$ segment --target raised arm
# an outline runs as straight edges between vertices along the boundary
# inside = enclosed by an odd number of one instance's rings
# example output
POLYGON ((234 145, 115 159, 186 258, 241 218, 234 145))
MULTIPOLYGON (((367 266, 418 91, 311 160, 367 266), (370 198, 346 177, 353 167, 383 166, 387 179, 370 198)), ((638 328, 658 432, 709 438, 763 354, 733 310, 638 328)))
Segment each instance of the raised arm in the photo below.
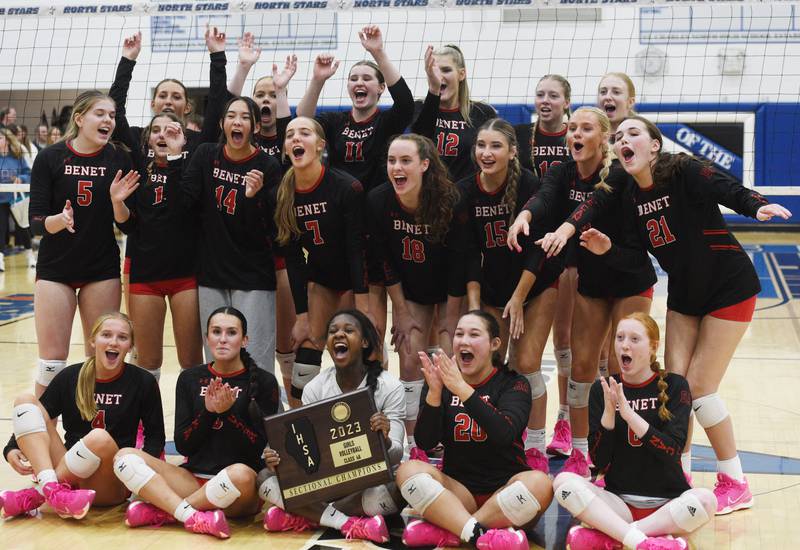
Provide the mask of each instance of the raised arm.
POLYGON ((339 61, 329 54, 320 54, 316 57, 313 71, 312 78, 300 102, 298 103, 296 111, 298 116, 314 117, 316 112, 317 105, 323 86, 328 79, 335 74, 339 66, 339 61))
POLYGON ((237 42, 238 48, 238 62, 233 76, 228 84, 228 92, 234 97, 241 96, 244 84, 251 69, 259 59, 262 49, 255 46, 255 38, 253 34, 249 32, 245 32, 237 42))

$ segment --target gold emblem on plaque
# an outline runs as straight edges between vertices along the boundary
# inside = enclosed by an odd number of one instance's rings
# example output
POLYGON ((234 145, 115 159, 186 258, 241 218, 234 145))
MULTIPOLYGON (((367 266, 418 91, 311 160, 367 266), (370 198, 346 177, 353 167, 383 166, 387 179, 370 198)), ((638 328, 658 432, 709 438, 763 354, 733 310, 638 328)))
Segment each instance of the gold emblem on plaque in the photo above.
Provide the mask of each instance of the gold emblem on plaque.
POLYGON ((332 419, 336 421, 341 423, 346 421, 350 418, 351 414, 351 410, 349 405, 345 402, 336 402, 331 409, 331 415, 332 419))

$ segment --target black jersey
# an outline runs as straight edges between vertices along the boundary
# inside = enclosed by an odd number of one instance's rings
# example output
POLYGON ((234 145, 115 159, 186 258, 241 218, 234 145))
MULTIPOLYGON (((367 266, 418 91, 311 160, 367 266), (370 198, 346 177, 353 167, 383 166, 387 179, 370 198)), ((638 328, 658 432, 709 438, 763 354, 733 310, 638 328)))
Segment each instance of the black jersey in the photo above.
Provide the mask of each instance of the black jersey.
MULTIPOLYGON (((139 422, 143 425, 144 441, 143 451, 155 457, 159 457, 164 448, 165 440, 164 422, 160 392, 155 377, 145 370, 126 363, 114 377, 106 380, 96 380, 94 394, 97 413, 92 421, 86 421, 81 416, 76 403, 76 390, 81 363, 68 366, 53 379, 39 400, 50 417, 54 419, 61 415, 65 436, 65 445, 67 450, 96 427, 107 431, 119 448, 135 446, 139 422)), ((5 457, 10 450, 19 448, 13 434, 3 452, 5 457)))
MULTIPOLYGON (((755 218, 759 208, 769 202, 764 196, 743 186, 731 177, 697 160, 686 160, 677 177, 665 184, 642 189, 629 176, 618 201, 624 206, 626 216, 638 238, 635 244, 615 243, 608 256, 611 263, 623 269, 636 263, 636 249, 645 249, 654 255, 668 276, 668 308, 687 315, 701 316, 721 308, 736 304, 757 294, 761 289, 758 277, 751 261, 734 236, 729 231, 717 204, 723 205, 741 214, 755 218)), ((605 210, 610 197, 605 193, 573 214, 569 223, 583 225, 597 210, 605 210)))
POLYGON ((532 272, 537 278, 527 297, 526 301, 538 296, 558 278, 563 268, 563 257, 557 256, 547 259, 541 248, 532 243, 552 229, 555 223, 552 216, 534 220, 530 238, 525 239, 522 254, 510 250, 506 243, 508 226, 532 195, 538 191, 540 180, 530 171, 523 168, 518 182, 516 200, 513 214, 503 202, 507 183, 492 193, 482 187, 479 173, 469 176, 458 183, 469 217, 468 253, 466 271, 466 282, 476 281, 480 283, 481 301, 495 307, 503 308, 511 297, 520 279, 523 269, 532 272))
POLYGON ((181 204, 182 194, 180 183, 184 161, 181 157, 164 165, 149 161, 140 168, 141 183, 132 196, 126 201, 131 213, 129 221, 122 226, 129 238, 125 248, 131 258, 130 283, 159 281, 194 276, 196 269, 196 218, 181 204))
POLYGON ((541 178, 549 168, 571 160, 571 155, 566 142, 567 127, 556 133, 550 133, 545 131, 533 124, 514 125, 518 146, 518 154, 522 166, 534 172, 541 178), (537 129, 534 135, 534 125, 537 129))
POLYGON ((269 197, 269 189, 277 185, 280 178, 280 168, 277 161, 259 149, 249 157, 240 161, 229 160, 224 145, 207 143, 199 146, 182 177, 183 201, 190 209, 198 212, 201 219, 198 247, 199 251, 198 284, 207 287, 244 290, 275 290, 276 284, 271 241, 274 232, 273 211, 269 197), (247 198, 244 176, 251 170, 260 170, 263 174, 263 187, 253 198, 247 198))
POLYGON ((30 223, 34 233, 43 235, 36 270, 37 278, 59 282, 90 282, 120 277, 120 256, 113 229, 114 218, 109 189, 118 169, 126 173, 132 168, 128 153, 109 143, 95 154, 87 155, 76 152, 67 142, 63 141, 46 148, 35 159, 31 178, 30 223), (43 225, 47 217, 61 213, 68 199, 73 209, 75 234, 65 229, 55 234, 49 234, 43 225))
MULTIPOLYGON (((177 451, 186 457, 187 461, 181 465, 196 474, 213 476, 226 467, 236 463, 243 463, 257 472, 265 466, 261 457, 267 440, 260 420, 252 419, 248 410, 251 400, 248 394, 250 383, 250 372, 246 369, 228 374, 221 374, 215 371, 212 364, 185 369, 179 375, 176 386, 174 439, 177 451), (236 391, 236 400, 229 410, 221 414, 211 413, 205 406, 205 392, 212 378, 221 377, 223 382, 228 384, 236 391)), ((263 416, 270 416, 278 411, 280 403, 280 392, 275 377, 270 373, 261 369, 256 369, 258 389, 256 400, 263 416)))
POLYGON ((426 403, 427 385, 423 387, 420 404, 420 410, 414 433, 416 445, 425 450, 431 450, 440 443, 444 446, 443 473, 462 483, 471 493, 478 495, 491 494, 506 484, 513 475, 530 469, 526 462, 524 451, 525 432, 531 407, 531 391, 528 381, 521 375, 510 371, 493 369, 492 373, 482 382, 474 387, 474 394, 463 403, 446 388, 442 389, 441 403, 440 407, 432 407, 426 403))
MULTIPOLYGON (((659 402, 658 375, 654 374, 647 382, 637 385, 623 384, 625 396, 629 404, 650 426, 643 438, 639 439, 617 411, 614 430, 606 430, 600 423, 604 408, 604 395, 600 381, 595 382, 591 389, 589 403, 589 451, 593 462, 600 471, 608 467, 605 477, 607 491, 617 494, 626 494, 660 498, 675 498, 690 488, 684 476, 680 461, 682 450, 686 442, 692 399, 688 383, 685 378, 670 372, 666 377, 668 398, 667 407, 674 417, 667 422, 658 417, 659 402)), ((613 375, 618 383, 622 383, 620 375, 613 375)))
MULTIPOLYGON (((221 132, 220 123, 222 118, 224 105, 234 96, 227 91, 226 72, 226 56, 224 51, 210 54, 210 68, 209 93, 203 120, 203 126, 200 132, 185 128, 186 143, 184 147, 184 157, 191 156, 200 144, 216 141, 221 132)), ((123 57, 119 61, 114 81, 109 91, 109 96, 116 102, 116 115, 118 119, 126 119, 126 102, 131 79, 136 62, 123 57)), ((114 138, 127 142, 128 138, 122 134, 130 131, 130 139, 134 140, 134 148, 138 150, 141 146, 143 127, 128 127, 127 122, 123 125, 118 124, 113 134, 114 138)), ((148 151, 148 156, 152 157, 152 151, 148 151)))
POLYGON ((276 133, 271 135, 266 136, 260 133, 255 134, 255 140, 257 145, 268 155, 274 157, 285 169, 286 159, 283 158, 282 151, 285 139, 286 128, 293 118, 290 117, 282 117, 276 119, 276 133))
POLYGON ((368 193, 367 206, 370 260, 379 265, 374 271, 382 268, 385 286, 401 283, 405 298, 417 303, 429 305, 445 302, 448 296, 463 296, 465 292, 465 264, 467 215, 462 202, 455 206, 449 230, 443 240, 432 242, 429 236, 430 226, 418 224, 413 213, 406 210, 400 203, 391 184, 387 182, 368 193))
POLYGON ((351 111, 335 111, 319 113, 316 118, 324 128, 330 166, 345 171, 361 182, 368 191, 386 180, 386 156, 389 138, 402 133, 412 116, 414 108, 413 96, 404 79, 400 78, 398 82, 387 88, 394 102, 389 110, 379 110, 367 120, 357 122, 352 118, 351 111))
MULTIPOLYGON (((627 270, 620 270, 604 259, 573 243, 577 250, 578 290, 582 295, 595 298, 618 298, 638 295, 653 286, 657 279, 651 262, 645 251, 640 250, 637 258, 631 262, 632 267, 627 270)), ((567 219, 574 209, 595 193, 595 185, 600 181, 599 170, 586 179, 580 177, 575 160, 550 168, 543 178, 540 190, 524 207, 532 213, 532 219, 554 213, 560 221, 567 219)), ((606 234, 614 241, 629 243, 636 238, 624 222, 623 208, 619 193, 613 193, 600 213, 592 218, 591 223, 584 223, 579 226, 572 241, 578 241, 580 232, 593 227, 606 234)), ((626 174, 615 161, 606 180, 611 185, 619 185, 625 181, 626 174)))
MULTIPOLYGON (((295 189, 294 200, 294 212, 301 235, 279 250, 285 258, 296 311, 298 314, 307 312, 307 282, 312 281, 328 288, 339 291, 353 290, 361 294, 368 292, 363 220, 364 210, 364 195, 361 183, 345 172, 323 166, 319 179, 311 189, 304 191, 295 189)), ((271 199, 277 203, 277 187, 271 191, 271 199)))
POLYGON ((469 120, 465 120, 459 109, 440 109, 440 96, 428 92, 424 102, 417 102, 417 114, 410 130, 431 139, 436 145, 441 159, 447 167, 451 180, 457 181, 475 172, 477 167, 472 157, 472 151, 479 127, 488 120, 497 116, 495 109, 490 105, 479 102, 472 102, 469 116, 469 120))

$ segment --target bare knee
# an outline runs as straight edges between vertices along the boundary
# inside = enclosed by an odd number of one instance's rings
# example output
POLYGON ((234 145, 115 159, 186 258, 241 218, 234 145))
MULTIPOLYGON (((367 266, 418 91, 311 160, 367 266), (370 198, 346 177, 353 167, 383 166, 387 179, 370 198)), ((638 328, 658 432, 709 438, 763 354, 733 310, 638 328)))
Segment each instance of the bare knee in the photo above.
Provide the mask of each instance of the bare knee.
POLYGON ((255 487, 256 473, 253 469, 241 463, 237 463, 230 466, 225 469, 231 482, 239 489, 245 488, 250 486, 255 487))
POLYGON ((13 405, 14 407, 24 404, 29 404, 40 405, 39 400, 32 394, 23 394, 15 398, 13 405))
POLYGON ((95 428, 90 431, 87 435, 82 438, 85 445, 90 450, 97 456, 102 457, 115 456, 118 450, 118 446, 114 440, 106 430, 95 428))

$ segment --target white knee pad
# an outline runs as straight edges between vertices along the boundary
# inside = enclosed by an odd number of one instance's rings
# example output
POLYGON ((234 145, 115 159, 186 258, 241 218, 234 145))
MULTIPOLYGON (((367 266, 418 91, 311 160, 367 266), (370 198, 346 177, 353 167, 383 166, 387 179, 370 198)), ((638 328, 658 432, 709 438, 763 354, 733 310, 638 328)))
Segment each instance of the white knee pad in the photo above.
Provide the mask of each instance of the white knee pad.
POLYGON ((152 478, 156 472, 146 464, 143 458, 134 454, 127 454, 114 460, 114 472, 116 476, 132 493, 137 494, 152 478))
POLYGON ((683 530, 690 533, 694 531, 709 521, 709 517, 702 503, 697 496, 690 492, 686 492, 679 497, 670 501, 668 505, 670 514, 676 525, 683 530))
POLYGON ((730 415, 723 401, 717 393, 713 393, 705 396, 694 399, 692 405, 693 410, 699 424, 705 429, 710 428, 718 424, 730 415))
POLYGON ((280 352, 276 352, 276 358, 278 362, 281 374, 283 378, 291 378, 293 374, 293 370, 295 359, 295 352, 284 353, 280 352))
POLYGON ((302 391, 306 384, 319 374, 321 367, 321 363, 322 353, 316 350, 304 348, 300 348, 297 352, 293 366, 292 373, 292 385, 291 392, 292 396, 298 399, 302 398, 302 391))
POLYGON ((561 506, 570 512, 574 516, 579 516, 596 496, 593 491, 589 488, 586 480, 580 479, 576 476, 563 483, 555 492, 555 496, 561 506))
POLYGON ((370 487, 362 492, 362 509, 365 515, 370 517, 377 515, 387 515, 396 514, 399 510, 386 485, 380 485, 375 487, 370 487))
POLYGON ((43 386, 48 386, 55 376, 65 368, 67 364, 67 360, 45 360, 40 358, 37 363, 38 365, 38 374, 36 380, 37 383, 43 386))
POLYGON ((497 501, 500 508, 505 517, 511 521, 512 525, 519 527, 525 525, 533 519, 539 511, 541 507, 538 501, 522 482, 518 480, 497 492, 497 501))
POLYGON ((226 470, 222 470, 205 484, 204 488, 206 496, 209 502, 219 509, 224 509, 228 507, 240 497, 241 493, 231 480, 226 470))
POLYGON ((412 476, 400 487, 401 493, 406 500, 419 514, 423 514, 430 504, 432 504, 445 489, 438 481, 434 480, 430 474, 426 473, 420 473, 412 476))
POLYGON ((419 406, 424 382, 423 380, 416 381, 402 381, 405 391, 406 413, 406 420, 412 421, 416 421, 419 411, 419 406))
POLYGON ((12 422, 14 435, 17 439, 29 434, 47 431, 46 423, 40 408, 36 405, 31 403, 24 403, 14 407, 12 414, 12 422))
POLYGON ((570 377, 568 381, 567 392, 567 401, 569 406, 575 408, 584 408, 588 406, 589 398, 592 382, 585 383, 577 382, 570 377))
POLYGON ((531 387, 532 399, 537 399, 541 397, 546 394, 546 387, 543 375, 542 375, 541 371, 531 373, 523 375, 528 381, 531 387))
POLYGON ((571 373, 572 357, 571 349, 567 348, 560 350, 555 350, 554 352, 556 360, 557 370, 558 375, 564 377, 569 377, 571 373))
POLYGON ((76 476, 82 479, 86 479, 92 476, 100 466, 102 460, 87 447, 82 439, 81 439, 67 451, 64 457, 66 466, 69 471, 76 476))
POLYGON ((284 510, 284 504, 277 476, 268 469, 264 469, 259 474, 257 479, 258 493, 261 499, 274 505, 284 510))

